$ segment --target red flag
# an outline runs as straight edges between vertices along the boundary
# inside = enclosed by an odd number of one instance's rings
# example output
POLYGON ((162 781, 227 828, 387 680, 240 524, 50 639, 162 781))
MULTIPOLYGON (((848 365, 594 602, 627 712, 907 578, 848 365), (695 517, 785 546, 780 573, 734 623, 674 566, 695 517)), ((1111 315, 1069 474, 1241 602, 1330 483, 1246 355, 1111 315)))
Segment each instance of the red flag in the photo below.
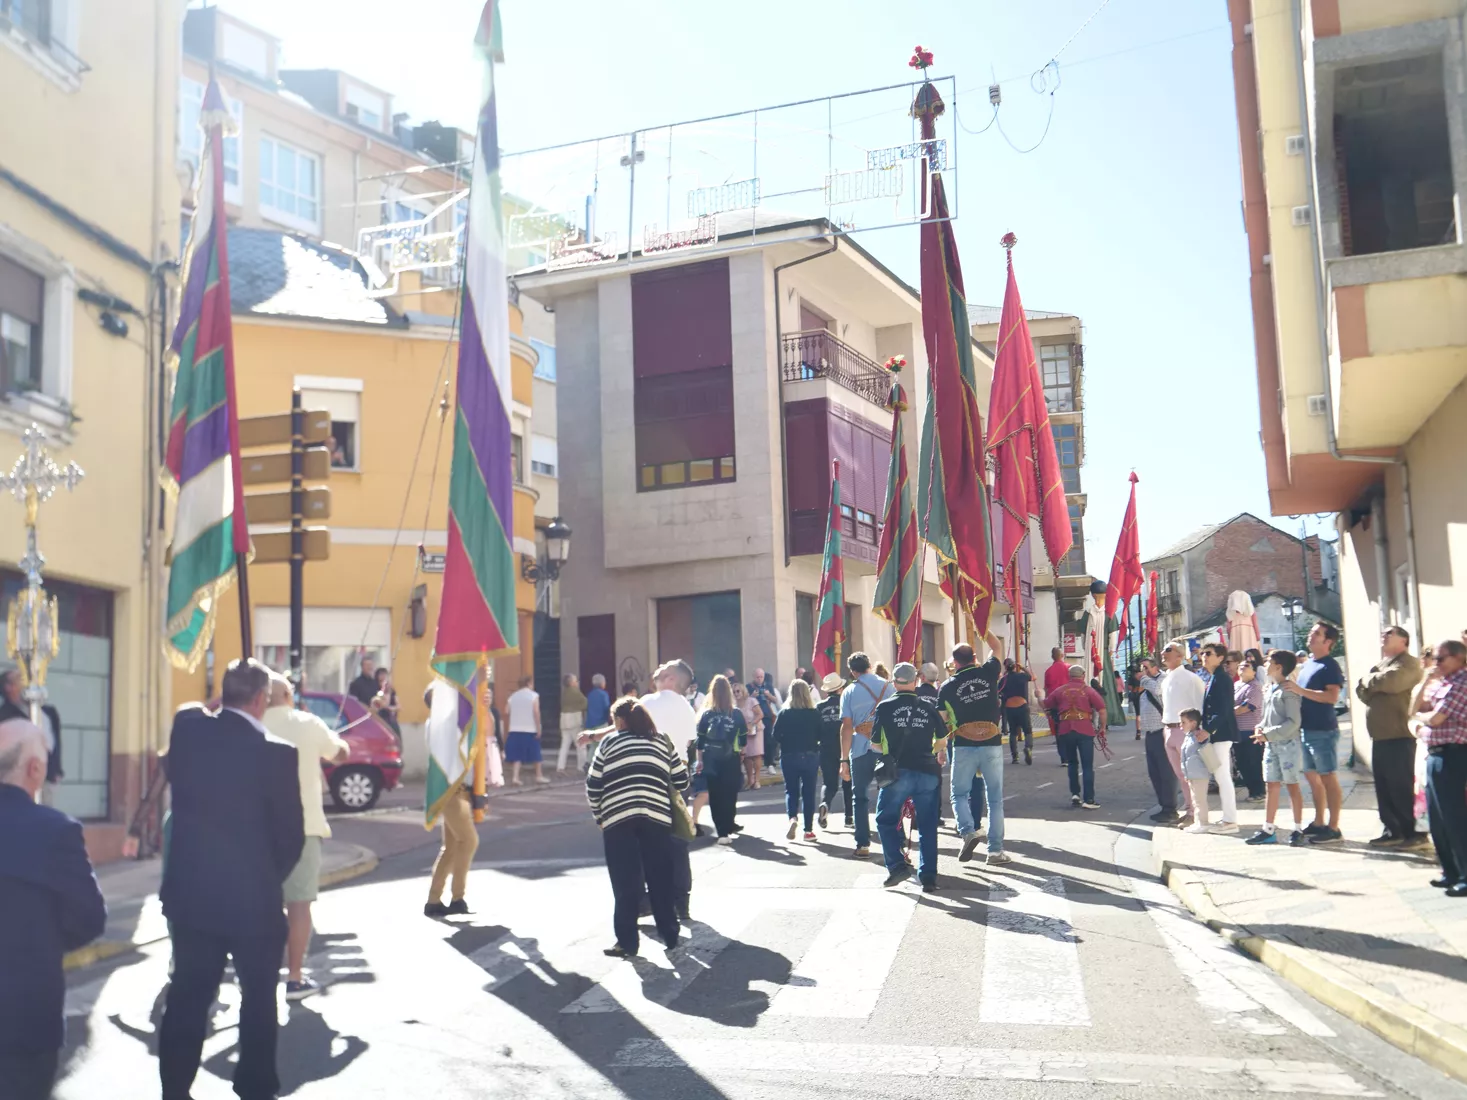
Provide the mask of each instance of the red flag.
MULTIPOLYGON (((917 505, 922 536, 937 553, 943 592, 955 600, 980 636, 988 630, 993 594, 987 490, 984 481, 984 444, 966 302, 959 259, 940 172, 928 172, 929 157, 922 158, 924 192, 930 184, 930 203, 921 230, 921 307, 929 367, 928 389, 919 456, 919 489, 917 505)), ((934 86, 924 80, 911 111, 920 122, 923 141, 934 140, 936 117, 946 109, 934 86)), ((931 55, 919 53, 925 69, 931 55)))
POLYGON ((1016 238, 1011 232, 1001 240, 1008 253, 1008 276, 1000 323, 991 393, 988 454, 994 461, 994 493, 1003 517, 998 540, 998 556, 1003 563, 1009 606, 1018 607, 1018 572, 1016 564, 1020 546, 1027 535, 1030 516, 1039 519, 1044 545, 1051 562, 1058 564, 1072 546, 1072 530, 1062 476, 1032 340, 1016 282, 1011 256, 1016 238))
POLYGON ((839 461, 832 464, 832 482, 827 533, 825 544, 817 612, 816 639, 812 662, 816 676, 821 678, 839 670, 845 633, 844 614, 843 565, 841 551, 839 461))
POLYGON ((1146 646, 1154 657, 1157 653, 1159 640, 1158 597, 1159 572, 1151 571, 1149 575, 1146 618, 1146 646))
POLYGON ((1137 475, 1133 472, 1128 476, 1131 483, 1130 496, 1116 550, 1108 583, 1105 606, 1105 617, 1108 621, 1114 617, 1118 606, 1125 606, 1140 591, 1145 578, 1141 563, 1136 517, 1136 493, 1137 475))

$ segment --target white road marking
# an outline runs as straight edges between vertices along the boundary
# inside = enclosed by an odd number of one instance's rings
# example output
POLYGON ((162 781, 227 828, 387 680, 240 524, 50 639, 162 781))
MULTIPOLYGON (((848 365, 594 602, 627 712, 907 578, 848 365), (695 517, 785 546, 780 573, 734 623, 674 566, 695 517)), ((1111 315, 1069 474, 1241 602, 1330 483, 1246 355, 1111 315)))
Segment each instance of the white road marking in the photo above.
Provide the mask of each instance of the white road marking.
POLYGON ((1043 789, 1050 786, 1054 785, 1052 781, 1050 781, 1037 785, 1035 789, 1043 789))
MULTIPOLYGON (((573 1002, 561 1009, 562 1014, 602 1013, 633 1010, 640 1011, 647 1005, 666 1007, 700 975, 711 967, 713 961, 743 930, 755 915, 751 909, 736 914, 720 909, 723 931, 703 924, 695 924, 691 940, 682 942, 672 958, 659 961, 641 958, 620 964, 573 1002)), ((644 936, 644 947, 651 945, 644 936)))
POLYGON ((1099 766, 1101 769, 1106 768, 1113 766, 1114 761, 1110 761, 1102 764, 1099 766))
POLYGON ((593 858, 553 858, 475 862, 471 869, 510 872, 521 870, 542 870, 572 869, 604 866, 604 859, 599 857, 593 858))
POLYGON ((1128 877, 1127 886, 1145 904, 1177 966, 1195 990, 1199 1004, 1224 1026, 1235 1025, 1254 1034, 1286 1034, 1286 1030, 1278 1021, 1255 1014, 1266 1011, 1313 1037, 1332 1037, 1334 1032, 1296 999, 1263 968, 1235 950, 1224 939, 1205 926, 1178 913, 1178 901, 1162 883, 1128 877))
POLYGON ((1356 1097, 1380 1097, 1333 1063, 1099 1051, 1067 1052, 1016 1049, 810 1042, 761 1039, 754 1060, 746 1038, 726 1039, 634 1039, 622 1046, 611 1061, 614 1068, 630 1069, 695 1067, 701 1073, 718 1077, 752 1073, 800 1074, 817 1067, 822 1075, 1059 1082, 1098 1085, 1115 1084, 1190 1092, 1245 1092, 1356 1097))
POLYGON ((823 1017, 867 1018, 873 1013, 917 902, 913 893, 863 893, 861 905, 846 904, 832 911, 826 924, 793 968, 788 982, 775 995, 765 1015, 823 1017))
POLYGON ((1005 888, 994 886, 990 892, 979 1017, 981 1022, 1086 1027, 1092 1025, 1084 991, 1077 944, 1072 932, 1070 908, 1061 877, 1048 878, 1039 886, 1017 879, 1005 888))

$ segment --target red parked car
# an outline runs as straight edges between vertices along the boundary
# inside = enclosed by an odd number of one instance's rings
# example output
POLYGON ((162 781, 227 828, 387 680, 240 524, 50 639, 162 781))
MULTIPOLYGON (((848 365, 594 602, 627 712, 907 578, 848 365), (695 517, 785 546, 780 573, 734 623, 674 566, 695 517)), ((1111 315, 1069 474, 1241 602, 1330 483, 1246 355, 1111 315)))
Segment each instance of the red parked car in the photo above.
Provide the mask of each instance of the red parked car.
POLYGON ((350 746, 350 755, 343 764, 322 764, 329 792, 337 809, 350 812, 366 811, 374 806, 383 790, 392 790, 400 784, 402 769, 402 755, 397 737, 387 725, 353 696, 306 691, 301 694, 301 701, 305 708, 319 717, 350 746))

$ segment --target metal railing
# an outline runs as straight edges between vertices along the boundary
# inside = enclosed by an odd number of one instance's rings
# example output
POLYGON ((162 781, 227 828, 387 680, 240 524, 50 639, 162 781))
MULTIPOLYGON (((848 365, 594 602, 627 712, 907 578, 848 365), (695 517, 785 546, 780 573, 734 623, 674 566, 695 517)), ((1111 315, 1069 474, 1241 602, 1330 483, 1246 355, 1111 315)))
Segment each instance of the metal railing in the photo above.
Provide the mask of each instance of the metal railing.
POLYGON ((854 349, 827 330, 809 330, 785 335, 782 340, 781 357, 781 372, 784 383, 826 378, 882 407, 886 406, 892 382, 887 373, 875 362, 854 349))
POLYGON ((1159 592, 1157 599, 1158 613, 1174 613, 1181 611, 1181 598, 1179 593, 1173 592, 1159 592))

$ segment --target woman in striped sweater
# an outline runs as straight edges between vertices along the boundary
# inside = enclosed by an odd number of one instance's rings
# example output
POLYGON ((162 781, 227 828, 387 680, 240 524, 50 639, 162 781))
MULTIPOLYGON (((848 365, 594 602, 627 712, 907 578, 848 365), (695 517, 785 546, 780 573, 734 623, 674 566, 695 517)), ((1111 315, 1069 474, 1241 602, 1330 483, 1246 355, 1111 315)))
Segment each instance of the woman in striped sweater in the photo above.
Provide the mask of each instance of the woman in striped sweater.
POLYGON ((676 946, 679 928, 674 891, 674 873, 671 834, 671 791, 686 789, 689 779, 686 764, 668 737, 658 732, 649 713, 636 699, 619 699, 610 713, 617 730, 600 742, 586 777, 587 800, 603 833, 604 848, 615 901, 613 922, 617 943, 604 953, 619 959, 637 955, 639 946, 638 918, 644 882, 659 936, 668 948, 676 946))

